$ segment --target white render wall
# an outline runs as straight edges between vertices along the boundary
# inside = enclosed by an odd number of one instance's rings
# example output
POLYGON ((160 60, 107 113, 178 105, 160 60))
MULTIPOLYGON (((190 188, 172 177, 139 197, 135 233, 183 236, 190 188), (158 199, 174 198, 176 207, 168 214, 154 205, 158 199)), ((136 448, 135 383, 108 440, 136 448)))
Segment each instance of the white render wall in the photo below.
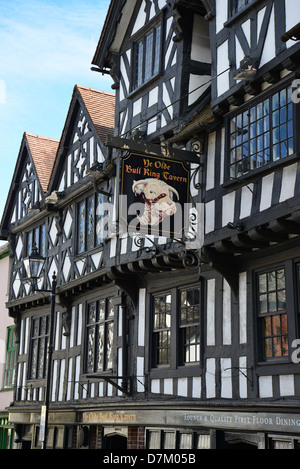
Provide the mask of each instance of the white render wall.
MULTIPOLYGON (((4 370, 6 355, 7 327, 14 325, 13 319, 8 316, 8 311, 5 306, 5 304, 8 300, 8 289, 9 267, 9 256, 7 256, 0 260, 0 280, 1 278, 0 287, 0 391, 3 389, 4 370)), ((0 392, 0 407, 0 412, 5 412, 5 410, 10 404, 13 400, 13 391, 6 391, 8 392, 0 392)), ((3 252, 7 250, 7 243, 0 246, 0 257, 3 252)))

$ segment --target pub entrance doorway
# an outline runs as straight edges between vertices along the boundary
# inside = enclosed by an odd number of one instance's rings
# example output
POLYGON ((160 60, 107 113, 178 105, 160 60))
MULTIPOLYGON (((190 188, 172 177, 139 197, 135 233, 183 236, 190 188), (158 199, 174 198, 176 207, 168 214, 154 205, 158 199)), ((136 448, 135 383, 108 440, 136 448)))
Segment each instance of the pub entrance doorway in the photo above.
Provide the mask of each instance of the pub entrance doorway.
POLYGON ((119 449, 124 450, 122 449, 127 449, 127 438, 124 436, 114 434, 114 435, 105 436, 104 439, 104 449, 108 449, 110 450, 115 449, 119 449))

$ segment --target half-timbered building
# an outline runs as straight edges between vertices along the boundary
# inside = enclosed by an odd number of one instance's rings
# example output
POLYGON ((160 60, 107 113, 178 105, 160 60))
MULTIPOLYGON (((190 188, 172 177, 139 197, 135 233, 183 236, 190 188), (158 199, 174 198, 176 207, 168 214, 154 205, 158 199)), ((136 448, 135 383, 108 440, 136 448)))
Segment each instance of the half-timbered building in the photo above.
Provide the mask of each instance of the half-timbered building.
POLYGON ((298 448, 300 440, 299 305, 300 258, 299 253, 300 217, 299 213, 300 179, 297 125, 299 118, 299 2, 295 0, 123 0, 112 0, 92 63, 94 71, 111 74, 115 95, 76 86, 61 139, 49 149, 50 141, 45 139, 25 133, 2 223, 2 237, 9 237, 12 255, 11 287, 8 307, 17 325, 19 346, 16 393, 9 417, 17 426, 20 444, 40 445, 40 409, 44 399, 46 382, 46 355, 49 333, 49 295, 32 289, 25 277, 24 262, 34 244, 47 261, 37 287, 49 289, 54 271, 57 282, 47 447, 167 449, 242 448, 298 448), (46 186, 38 162, 41 158, 51 164, 46 186))

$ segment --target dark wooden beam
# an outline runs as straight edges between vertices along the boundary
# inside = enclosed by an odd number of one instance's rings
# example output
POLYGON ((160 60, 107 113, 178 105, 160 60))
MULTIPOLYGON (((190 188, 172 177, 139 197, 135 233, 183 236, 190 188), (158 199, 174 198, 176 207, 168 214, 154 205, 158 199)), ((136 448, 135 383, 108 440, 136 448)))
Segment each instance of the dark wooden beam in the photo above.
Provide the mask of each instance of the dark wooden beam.
POLYGON ((117 148, 124 151, 136 152, 150 156, 157 156, 190 163, 200 164, 200 160, 196 153, 188 151, 176 149, 168 146, 162 146, 142 141, 137 141, 109 135, 106 140, 106 144, 108 147, 117 148))

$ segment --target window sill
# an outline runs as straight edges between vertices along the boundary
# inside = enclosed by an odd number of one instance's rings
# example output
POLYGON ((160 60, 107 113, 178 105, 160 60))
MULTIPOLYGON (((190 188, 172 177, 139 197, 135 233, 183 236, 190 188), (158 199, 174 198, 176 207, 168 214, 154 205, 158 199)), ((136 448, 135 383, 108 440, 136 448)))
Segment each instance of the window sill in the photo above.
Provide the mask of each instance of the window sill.
POLYGON ((199 363, 189 364, 185 366, 180 366, 176 369, 171 369, 168 365, 162 366, 156 368, 152 368, 150 372, 150 379, 171 378, 198 377, 202 375, 202 368, 199 363))
POLYGON ((294 364, 296 363, 291 362, 289 356, 284 358, 274 358, 267 361, 261 361, 257 363, 256 372, 259 377, 268 375, 273 373, 277 373, 280 366, 286 368, 286 372, 283 368, 280 371, 281 374, 287 373, 295 373, 299 371, 299 364, 294 364))
POLYGON ((236 13, 229 18, 224 24, 224 28, 226 28, 230 27, 242 17, 250 10, 258 5, 258 4, 263 2, 263 0, 254 0, 254 1, 247 5, 241 9, 236 13))
POLYGON ((86 250, 82 252, 78 253, 75 254, 74 259, 75 261, 79 261, 82 258, 88 255, 92 255, 98 253, 98 252, 102 252, 104 247, 104 243, 102 243, 97 246, 93 248, 89 249, 91 250, 86 250))
POLYGON ((113 371, 114 370, 109 370, 107 371, 88 372, 83 373, 82 377, 85 379, 93 379, 98 380, 102 378, 110 378, 110 379, 114 378, 113 371))
POLYGON ((241 184, 245 182, 251 182, 251 180, 268 174, 280 167, 290 165, 299 160, 299 154, 295 153, 294 154, 279 160, 275 162, 270 163, 254 170, 252 170, 248 173, 238 178, 232 179, 227 180, 226 182, 222 184, 221 188, 230 188, 241 184))

